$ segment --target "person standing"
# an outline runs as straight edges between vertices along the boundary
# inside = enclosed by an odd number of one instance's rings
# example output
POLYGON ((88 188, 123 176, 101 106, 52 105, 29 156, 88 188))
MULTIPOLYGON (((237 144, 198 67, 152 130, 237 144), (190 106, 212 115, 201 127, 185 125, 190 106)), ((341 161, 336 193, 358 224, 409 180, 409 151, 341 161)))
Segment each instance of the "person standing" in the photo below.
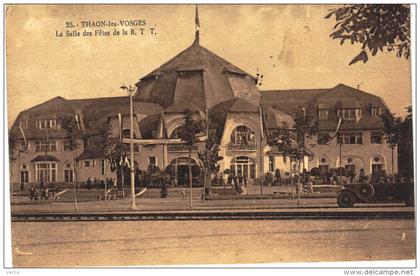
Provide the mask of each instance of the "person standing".
POLYGON ((99 183, 97 178, 96 177, 94 178, 93 187, 98 190, 99 188, 99 183))
POLYGON ((86 186, 90 193, 92 186, 92 182, 89 176, 86 182, 86 186))
POLYGON ((359 182, 364 182, 365 180, 365 173, 363 168, 361 168, 359 172, 359 182))
POLYGON ((30 187, 29 191, 30 193, 30 199, 31 201, 34 200, 35 194, 35 186, 34 188, 33 183, 30 187))

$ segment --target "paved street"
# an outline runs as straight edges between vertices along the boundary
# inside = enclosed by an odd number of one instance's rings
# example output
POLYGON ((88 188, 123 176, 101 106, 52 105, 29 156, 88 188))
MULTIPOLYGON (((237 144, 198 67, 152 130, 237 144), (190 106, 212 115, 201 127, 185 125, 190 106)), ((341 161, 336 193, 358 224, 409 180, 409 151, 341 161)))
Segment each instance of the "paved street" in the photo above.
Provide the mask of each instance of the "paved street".
POLYGON ((53 222, 18 222, 12 223, 13 263, 15 267, 94 266, 185 264, 216 264, 308 262, 330 261, 397 260, 415 258, 415 220, 276 220, 274 221, 140 221, 90 222, 53 222))
MULTIPOLYGON (((402 210, 413 210, 413 208, 404 207, 404 203, 382 203, 356 204, 354 208, 346 209, 338 207, 336 198, 333 196, 325 197, 301 198, 298 206, 298 199, 285 198, 259 199, 247 199, 239 197, 226 200, 201 200, 201 189, 194 189, 193 198, 193 211, 221 210, 268 210, 291 209, 295 211, 302 209, 304 210, 309 208, 314 209, 334 211, 335 210, 351 210, 356 212, 363 210, 367 207, 371 210, 385 210, 382 208, 392 208, 393 211, 402 210)), ((167 198, 163 199, 159 197, 159 189, 148 190, 145 195, 136 199, 137 208, 138 212, 149 211, 185 211, 190 210, 189 203, 189 195, 183 196, 173 193, 167 198)), ((64 212, 71 213, 75 212, 75 206, 71 196, 64 201, 60 199, 56 200, 52 199, 39 201, 31 201, 26 197, 20 196, 13 199, 16 204, 12 204, 12 213, 17 214, 37 213, 64 212)), ((104 201, 100 201, 91 195, 90 199, 85 196, 83 201, 78 203, 78 212, 125 212, 130 211, 131 201, 130 197, 123 199, 104 201)))

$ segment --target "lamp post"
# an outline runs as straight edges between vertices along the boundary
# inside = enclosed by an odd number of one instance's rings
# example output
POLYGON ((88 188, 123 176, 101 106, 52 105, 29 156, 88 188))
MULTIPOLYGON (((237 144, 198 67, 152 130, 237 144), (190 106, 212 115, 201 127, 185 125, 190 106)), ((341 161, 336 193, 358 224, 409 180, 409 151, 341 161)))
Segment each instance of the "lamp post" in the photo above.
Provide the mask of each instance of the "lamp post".
POLYGON ((136 209, 137 209, 136 205, 135 192, 135 184, 134 165, 134 161, 133 140, 133 128, 134 124, 133 119, 133 92, 135 91, 135 87, 130 86, 132 85, 127 86, 123 85, 120 89, 127 90, 128 93, 130 98, 130 170, 131 176, 130 174, 131 190, 131 209, 135 210, 136 209))

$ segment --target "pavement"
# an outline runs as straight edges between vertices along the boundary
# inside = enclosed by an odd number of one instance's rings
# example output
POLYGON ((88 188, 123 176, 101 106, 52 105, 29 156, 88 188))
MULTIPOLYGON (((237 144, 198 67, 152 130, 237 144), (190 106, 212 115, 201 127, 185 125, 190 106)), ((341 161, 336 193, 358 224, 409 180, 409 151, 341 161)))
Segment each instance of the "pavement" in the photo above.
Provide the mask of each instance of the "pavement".
POLYGON ((295 217, 328 218, 332 217, 337 218, 372 217, 382 218, 387 217, 414 218, 414 207, 405 207, 403 203, 381 203, 357 204, 351 208, 339 208, 336 202, 336 198, 331 196, 323 197, 281 198, 244 198, 239 196, 228 199, 201 200, 201 189, 193 189, 193 207, 190 208, 189 194, 183 195, 173 191, 167 198, 160 198, 158 189, 150 190, 140 197, 136 198, 136 210, 131 209, 131 197, 114 200, 98 200, 94 192, 80 191, 80 201, 75 204, 72 191, 68 193, 68 198, 31 201, 26 196, 15 196, 12 201, 12 217, 35 215, 77 215, 81 216, 116 215, 122 215, 129 216, 142 215, 142 219, 147 218, 178 219, 194 218, 201 219, 212 217, 231 219, 238 218, 248 219, 255 218, 291 218, 295 217))

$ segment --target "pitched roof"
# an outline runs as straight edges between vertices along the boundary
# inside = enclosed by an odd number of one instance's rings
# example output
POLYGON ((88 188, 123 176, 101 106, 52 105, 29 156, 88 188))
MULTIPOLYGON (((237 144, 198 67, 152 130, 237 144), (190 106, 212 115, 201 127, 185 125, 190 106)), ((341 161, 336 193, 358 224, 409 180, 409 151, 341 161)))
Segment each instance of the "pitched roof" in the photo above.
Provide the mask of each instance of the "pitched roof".
POLYGON ((80 160, 97 159, 102 159, 104 158, 104 154, 98 151, 85 150, 84 152, 77 157, 76 156, 76 160, 80 160))
POLYGON ((155 102, 166 108, 174 104, 185 102, 190 102, 202 109, 210 108, 221 102, 237 97, 243 98, 258 104, 260 95, 255 85, 255 78, 197 43, 195 43, 141 79, 136 85, 138 89, 136 96, 137 99, 145 102, 155 102))
POLYGON ((49 155, 39 155, 37 156, 29 162, 59 162, 60 160, 53 156, 49 155))
POLYGON ((231 72, 240 74, 245 75, 250 75, 224 59, 220 57, 211 51, 203 47, 197 43, 193 43, 191 46, 182 51, 174 57, 154 70, 150 73, 143 77, 141 80, 154 76, 161 74, 168 71, 177 71, 200 70, 205 70, 211 67, 217 67, 224 68, 231 72))
POLYGON ((261 97, 260 104, 265 108, 272 107, 294 116, 301 112, 303 107, 306 113, 311 115, 316 119, 318 109, 329 109, 328 120, 319 121, 319 126, 320 130, 333 130, 336 128, 338 119, 335 110, 339 108, 358 108, 362 109, 362 116, 359 121, 353 120, 349 121, 345 120, 342 126, 342 130, 371 129, 377 129, 382 128, 382 122, 380 118, 371 116, 371 106, 375 106, 388 108, 381 97, 353 88, 343 84, 338 85, 329 89, 282 90, 261 91, 261 97))
POLYGON ((295 123, 292 117, 289 115, 281 111, 275 109, 271 107, 267 107, 269 108, 263 110, 264 117, 266 126, 269 129, 275 129, 282 128, 291 129, 294 127, 295 123))
MULTIPOLYGON (((31 121, 24 130, 26 138, 31 139, 62 138, 67 134, 64 129, 38 129, 35 125, 34 119, 57 119, 63 115, 68 115, 73 116, 77 114, 79 116, 83 130, 88 135, 94 135, 103 125, 107 123, 107 117, 115 116, 119 113, 129 116, 129 96, 122 97, 109 97, 81 99, 72 99, 68 100, 62 97, 56 97, 41 104, 35 106, 27 110, 23 111, 19 114, 12 127, 12 131, 18 131, 19 121, 22 119, 30 119, 31 121)), ((161 106, 155 103, 148 103, 133 101, 134 114, 147 114, 159 112, 163 109, 161 106)))

